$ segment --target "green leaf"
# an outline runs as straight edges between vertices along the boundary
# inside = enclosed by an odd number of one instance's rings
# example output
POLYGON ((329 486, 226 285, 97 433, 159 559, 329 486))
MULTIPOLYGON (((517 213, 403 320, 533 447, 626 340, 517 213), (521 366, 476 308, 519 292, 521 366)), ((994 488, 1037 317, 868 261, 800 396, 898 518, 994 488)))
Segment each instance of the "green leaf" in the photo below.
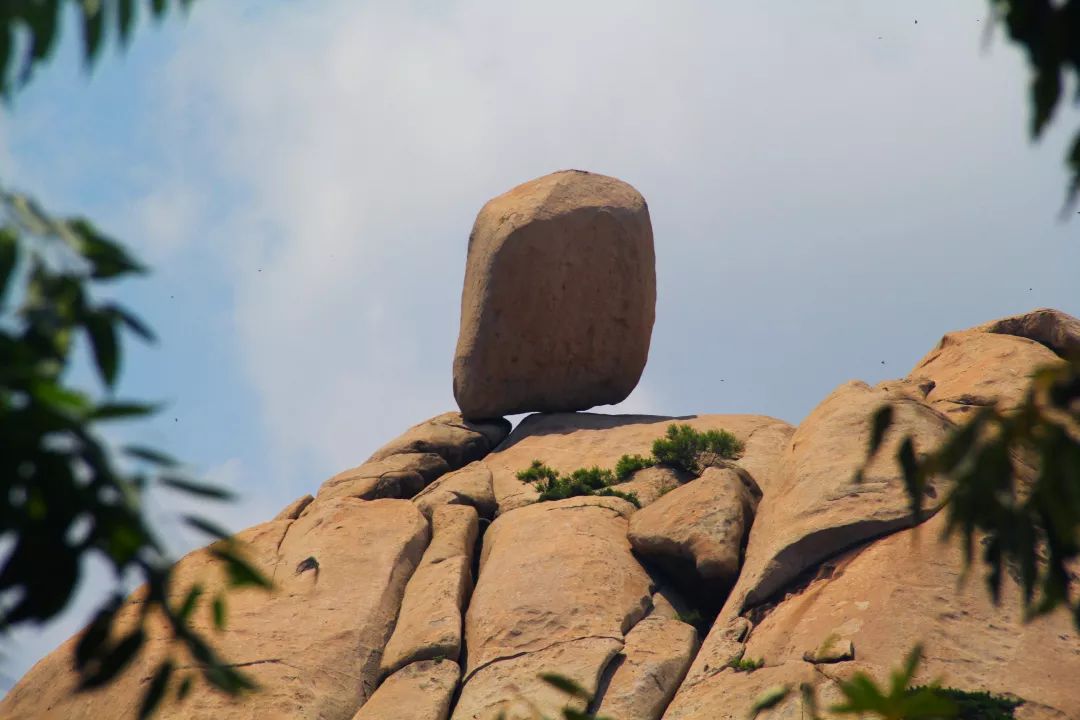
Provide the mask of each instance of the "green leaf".
POLYGON ((218 539, 227 540, 232 537, 230 533, 214 523, 205 519, 195 516, 187 515, 183 517, 187 524, 196 529, 218 539))
POLYGON ((8 285, 18 260, 18 238, 13 229, 0 227, 0 308, 6 293, 8 285))
POLYGON ((145 641, 145 635, 143 630, 140 626, 126 636, 105 655, 93 671, 83 676, 78 687, 79 691, 100 687, 112 680, 130 663, 145 641))
POLYGON ((215 628, 219 631, 226 629, 226 603, 225 596, 220 593, 213 599, 213 615, 215 628))
POLYGON ((791 687, 787 685, 775 685, 766 689, 756 697, 749 711, 749 718, 756 718, 762 711, 774 708, 786 699, 789 695, 791 691, 791 687))
POLYGON ((152 715, 162 700, 170 677, 174 669, 173 661, 167 659, 159 665, 143 698, 138 715, 139 720, 144 720, 152 715))
POLYGON ((196 608, 201 597, 204 591, 200 584, 194 584, 188 591, 183 601, 176 614, 180 621, 186 623, 196 608))
POLYGON ((272 589, 272 583, 260 572, 235 552, 232 548, 210 546, 211 554, 224 562, 229 579, 230 586, 235 587, 253 586, 268 589, 272 589))
POLYGON ((97 421, 120 420, 152 415, 160 409, 159 405, 154 404, 131 402, 116 402, 101 404, 90 413, 89 419, 97 421))
POLYGON ((538 676, 546 683, 570 695, 583 699, 587 701, 591 700, 591 695, 575 681, 565 676, 554 673, 543 673, 538 676))
POLYGON ((84 318, 83 323, 89 337, 98 372, 103 382, 107 387, 112 388, 115 384, 119 368, 120 356, 116 330, 111 317, 97 313, 91 313, 84 318))
POLYGON ((879 448, 886 432, 891 425, 893 421, 894 410, 891 404, 887 404, 878 409, 873 416, 872 425, 872 429, 869 452, 872 456, 879 448))
POLYGON ((175 459, 168 455, 154 449, 142 446, 131 445, 124 447, 124 452, 133 457, 163 467, 176 467, 179 463, 175 459))
POLYGON ((1031 134, 1033 139, 1039 138, 1051 119, 1061 94, 1061 78, 1057 66, 1038 68, 1032 83, 1032 103, 1034 112, 1032 121, 1031 134))
POLYGON ((193 679, 191 675, 185 675, 178 686, 177 694, 177 698, 180 702, 184 700, 190 692, 193 683, 193 679))
POLYGON ((117 7, 117 23, 118 35, 121 46, 125 46, 129 43, 132 28, 135 20, 136 6, 135 0, 118 0, 117 7))
POLYGON ((82 2, 81 6, 83 17, 83 38, 84 60, 85 66, 90 69, 100 50, 104 24, 104 9, 99 2, 82 2))
POLYGON ((152 329, 136 315, 121 306, 114 304, 108 304, 103 308, 122 322, 126 327, 137 335, 146 342, 152 343, 156 341, 156 336, 152 329))
POLYGON ((164 475, 158 479, 164 485, 173 489, 193 495, 219 500, 232 500, 236 497, 231 491, 214 485, 194 481, 178 476, 164 475))

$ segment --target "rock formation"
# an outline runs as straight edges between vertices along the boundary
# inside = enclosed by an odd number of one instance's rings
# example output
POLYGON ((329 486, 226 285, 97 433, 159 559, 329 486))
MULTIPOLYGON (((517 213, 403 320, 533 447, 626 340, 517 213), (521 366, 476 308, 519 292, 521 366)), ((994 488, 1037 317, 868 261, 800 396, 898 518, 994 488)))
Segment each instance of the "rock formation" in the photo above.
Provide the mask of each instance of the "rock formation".
POLYGON ((655 264, 651 223, 645 201, 634 188, 614 178, 578 171, 563 171, 535 179, 489 201, 479 212, 470 236, 461 311, 461 325, 454 365, 454 394, 464 416, 482 418, 532 411, 573 411, 623 401, 635 387, 647 360, 655 309, 655 264))
MULTIPOLYGON (((236 701, 197 683, 187 699, 166 698, 159 718, 371 720, 477 720, 555 717, 568 705, 619 720, 742 720, 758 693, 778 684, 810 683, 825 704, 836 699, 836 683, 864 670, 883 680, 917 642, 927 649, 917 682, 940 679, 950 687, 1023 697, 1018 719, 1080 719, 1080 635, 1064 612, 1023 623, 1014 580, 1005 577, 1002 605, 994 606, 978 576, 964 582, 960 547, 939 541, 947 480, 934 477, 927 488, 925 516, 913 516, 890 440, 858 481, 876 408, 892 402, 897 426, 923 449, 932 448, 978 404, 1014 408, 1032 371, 1080 347, 1080 321, 1055 311, 1041 310, 950 334, 904 378, 873 386, 851 381, 833 390, 798 426, 757 415, 705 415, 677 418, 565 412, 529 415, 514 430, 502 419, 471 422, 452 412, 421 423, 262 524, 238 533, 254 563, 275 583, 272 593, 250 589, 229 593, 229 626, 216 633, 209 607, 196 612, 193 623, 262 687, 236 701), (542 502, 540 489, 516 476, 535 459, 564 475, 580 468, 614 468, 622 455, 650 455, 652 444, 675 420, 702 432, 724 429, 740 443, 740 454, 693 473, 662 466, 641 467, 605 489, 623 496, 586 495, 542 502), (591 706, 540 679, 541 673, 560 673, 594 696, 591 706)), ((642 367, 652 319, 652 251, 644 202, 627 186, 603 177, 563 173, 522 186, 484 207, 474 232, 463 336, 455 371, 465 416, 480 417, 528 407, 555 409, 612 401, 630 391, 642 367), (590 317, 544 317, 540 310, 570 313, 553 300, 510 299, 524 288, 558 296, 554 286, 532 287, 513 274, 550 259, 543 241, 568 254, 582 234, 603 244, 585 265, 570 260, 559 282, 582 283, 578 270, 634 272, 617 305, 590 317), (630 266, 598 265, 614 247, 632 247, 630 266), (487 302, 526 302, 493 318, 487 302), (602 325, 632 315, 638 324, 611 332, 602 325), (630 366, 619 384, 610 384, 613 363, 630 366), (574 354, 583 331, 597 342, 574 354), (484 346, 493 336, 505 339, 503 349, 484 346), (490 386, 472 384, 490 374, 490 386)), ((75 694, 74 637, 33 667, 0 703, 0 718, 132 718, 166 644, 168 629, 150 622, 148 648, 110 686, 75 694)), ((204 549, 182 558, 176 569, 176 601, 196 581, 210 593, 223 586, 222 570, 204 549)), ((797 693, 760 717, 774 720, 803 717, 797 693)), ((137 591, 123 610, 119 626, 129 628, 141 609, 137 591)))

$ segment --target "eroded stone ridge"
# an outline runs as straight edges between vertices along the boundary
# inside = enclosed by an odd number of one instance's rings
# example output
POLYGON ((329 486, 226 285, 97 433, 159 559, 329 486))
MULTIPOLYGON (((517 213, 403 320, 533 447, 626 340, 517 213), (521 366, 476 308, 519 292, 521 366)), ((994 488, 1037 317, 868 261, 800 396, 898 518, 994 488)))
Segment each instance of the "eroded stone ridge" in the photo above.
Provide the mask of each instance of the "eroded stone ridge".
MULTIPOLYGON (((193 620, 230 659, 241 664, 263 688, 240 705, 198 684, 184 704, 169 697, 160 718, 380 720, 483 720, 558 717, 566 705, 619 720, 742 720, 758 694, 777 685, 812 684, 823 707, 839 700, 837 683, 862 670, 883 681, 917 642, 926 648, 918 683, 943 678, 948 686, 1016 695, 1027 701, 1016 717, 1032 720, 1080 719, 1080 637, 1064 612, 1023 623, 1015 578, 1005 575, 1002 605, 993 605, 979 577, 962 584, 963 556, 955 542, 939 543, 944 518, 934 514, 949 488, 940 477, 930 482, 925 517, 914 517, 894 458, 898 439, 911 435, 920 451, 932 449, 978 405, 992 404, 1007 412, 1021 402, 1032 372, 1080 345, 1080 321, 1056 311, 1041 310, 948 334, 906 378, 879 384, 844 383, 795 427, 761 415, 706 415, 684 418, 563 413, 529 416, 509 435, 505 421, 471 423, 448 413, 416 425, 361 464, 290 504, 272 520, 239 533, 254 564, 275 581, 274 593, 245 590, 229 594, 229 628, 215 634, 209 607, 201 607, 193 620), (584 467, 612 468, 622 454, 645 454, 674 420, 700 431, 726 429, 745 445, 740 458, 695 474, 660 466, 640 470, 616 488, 640 492, 641 509, 618 497, 580 497, 540 502, 536 489, 515 476, 537 458, 563 474, 584 467), (871 415, 886 401, 894 405, 895 425, 878 457, 855 479, 865 460, 871 415), (550 671, 568 677, 595 697, 591 703, 570 696, 539 678, 550 671)), ((74 695, 73 638, 36 665, 0 702, 4 720, 134 718, 150 674, 165 651, 166 628, 151 623, 149 649, 115 683, 95 692, 74 695)), ((175 569, 174 602, 196 581, 211 593, 224 585, 221 571, 205 548, 185 556, 175 569)), ((760 719, 789 720, 805 715, 797 692, 760 719)), ((131 627, 141 605, 138 591, 120 615, 118 631, 131 627)))

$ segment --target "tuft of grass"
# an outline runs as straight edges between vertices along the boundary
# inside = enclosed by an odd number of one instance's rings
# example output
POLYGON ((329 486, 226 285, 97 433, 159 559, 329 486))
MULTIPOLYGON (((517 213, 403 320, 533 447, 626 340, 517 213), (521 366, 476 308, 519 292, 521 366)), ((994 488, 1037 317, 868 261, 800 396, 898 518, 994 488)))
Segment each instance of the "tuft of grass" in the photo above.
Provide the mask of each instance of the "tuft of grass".
POLYGON ((616 477, 621 481, 626 480, 635 472, 642 469, 654 466, 657 462, 655 457, 646 457, 636 454, 634 455, 624 455, 616 462, 615 473, 616 477))
POLYGON ((697 610, 695 609, 684 612, 680 612, 676 615, 680 621, 684 623, 696 627, 700 627, 704 621, 703 615, 697 610))
POLYGON ((734 656, 728 662, 726 666, 731 668, 738 672, 744 672, 751 673, 764 666, 764 658, 757 659, 734 656))
POLYGON ((699 456, 706 452, 726 459, 737 459, 744 449, 744 444, 731 433, 725 430, 711 430, 704 432, 697 431, 687 424, 670 424, 667 429, 665 436, 654 441, 653 454, 656 462, 699 475, 701 471, 699 456))

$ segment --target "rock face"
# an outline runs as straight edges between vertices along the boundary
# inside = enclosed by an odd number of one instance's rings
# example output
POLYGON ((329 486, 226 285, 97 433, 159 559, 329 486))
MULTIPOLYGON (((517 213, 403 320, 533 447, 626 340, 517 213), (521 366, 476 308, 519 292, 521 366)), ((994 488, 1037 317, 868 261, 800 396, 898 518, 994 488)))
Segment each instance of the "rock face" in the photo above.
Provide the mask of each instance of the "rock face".
MULTIPOLYGON (((745 719, 746 709, 730 703, 730 697, 750 698, 771 685, 807 681, 819 687, 819 697, 828 697, 828 686, 861 670, 883 681, 915 644, 924 643, 926 652, 915 682, 923 684, 942 677, 949 687, 1014 694, 1028 701, 1018 718, 1080 718, 1080 688, 1065 679, 1080 677, 1080 638, 1066 613, 1058 613, 1024 625, 1019 616, 1018 588, 1008 577, 1001 606, 994 606, 980 577, 961 582, 963 560, 958 544, 939 542, 943 519, 938 517, 917 528, 901 531, 835 558, 828 572, 788 596, 757 620, 745 644, 744 656, 765 661, 762 670, 741 674, 706 662, 714 633, 720 645, 723 628, 715 626, 664 718, 668 720, 745 719), (854 649, 854 660, 812 665, 803 655, 825 646, 854 649)), ((798 698, 793 698, 790 717, 799 717, 798 698)), ((789 717, 782 710, 766 717, 789 717)))
MULTIPOLYGON (((627 537, 627 518, 635 508, 623 499, 606 498, 576 498, 536 504, 497 518, 485 535, 478 582, 466 617, 467 654, 464 683, 455 718, 493 717, 502 709, 512 713, 515 688, 538 687, 537 672, 567 672, 594 693, 606 664, 622 647, 624 636, 648 611, 651 601, 651 579, 634 558, 627 537)), ((555 693, 552 704, 541 708, 555 713, 566 699, 555 693)))
POLYGON ((752 522, 760 491, 749 476, 730 469, 708 468, 701 477, 669 492, 631 517, 628 538, 637 555, 660 566, 671 576, 680 580, 680 584, 716 598, 716 610, 722 600, 722 593, 731 587, 738 576, 743 544, 752 522))
MULTIPOLYGON (((993 605, 977 570, 963 583, 964 558, 957 542, 940 542, 945 513, 935 513, 950 489, 940 477, 931 480, 923 516, 914 517, 894 457, 900 437, 913 436, 918 450, 927 452, 967 419, 964 408, 989 403, 1007 411, 1021 399, 1032 371, 1080 344, 1080 322, 1055 311, 1040 310, 947 335, 907 377, 872 387, 857 381, 838 386, 797 426, 755 415, 705 415, 683 418, 562 413, 529 416, 508 436, 504 421, 468 422, 449 412, 418 424, 358 466, 335 476, 267 522, 238 533, 253 563, 276 583, 273 593, 247 589, 228 594, 229 626, 215 633, 209 602, 198 608, 193 622, 230 661, 240 664, 262 689, 243 701, 228 699, 198 681, 186 701, 170 694, 158 717, 177 719, 482 720, 560 717, 565 706, 617 720, 742 720, 759 693, 778 685, 811 684, 824 707, 839 700, 838 683, 862 671, 883 682, 917 642, 926 648, 917 683, 941 678, 946 686, 1024 697, 1017 720, 1072 720, 1080 715, 1080 634, 1064 611, 1023 623, 1014 578, 1006 574, 1001 605, 993 605), (641 509, 618 497, 578 497, 546 502, 515 474, 537 459, 565 474, 582 467, 613 468, 622 454, 649 455, 652 443, 675 420, 703 430, 727 429, 746 445, 740 459, 695 475, 660 466, 639 470, 618 488, 639 493, 641 509), (873 413, 886 401, 894 406, 894 427, 860 482, 873 413), (572 696, 539 678, 555 672, 578 683, 593 699, 572 696)), ((4 720, 134 718, 156 663, 168 652, 166 627, 151 621, 148 646, 112 685, 75 695, 74 637, 36 665, 0 702, 4 720)), ((206 549, 186 555, 174 570, 173 603, 196 581, 211 594, 225 583, 222 571, 206 549)), ((796 692, 760 720, 797 720, 807 715, 796 692)), ((123 608, 117 630, 131 628, 143 606, 137 591, 123 608)), ((176 660, 187 672, 195 661, 182 655, 176 660)))
POLYGON ((428 660, 414 663, 402 668, 386 679, 356 714, 352 720, 399 720, 404 717, 413 720, 447 720, 452 700, 460 675, 460 670, 456 662, 428 660))
POLYGON ((464 505, 444 505, 434 511, 432 521, 432 540, 406 588, 394 632, 386 646, 382 657, 380 669, 383 675, 391 674, 408 664, 421 660, 436 659, 458 660, 461 648, 463 608, 472 588, 471 564, 478 531, 478 521, 475 509, 464 505))
POLYGON ((454 393, 463 414, 470 418, 485 418, 530 411, 573 411, 623 401, 635 387, 647 360, 655 309, 655 262, 651 224, 645 200, 633 187, 611 177, 578 171, 564 171, 538 178, 493 199, 481 209, 470 236, 462 303, 460 332, 454 363, 454 393))

